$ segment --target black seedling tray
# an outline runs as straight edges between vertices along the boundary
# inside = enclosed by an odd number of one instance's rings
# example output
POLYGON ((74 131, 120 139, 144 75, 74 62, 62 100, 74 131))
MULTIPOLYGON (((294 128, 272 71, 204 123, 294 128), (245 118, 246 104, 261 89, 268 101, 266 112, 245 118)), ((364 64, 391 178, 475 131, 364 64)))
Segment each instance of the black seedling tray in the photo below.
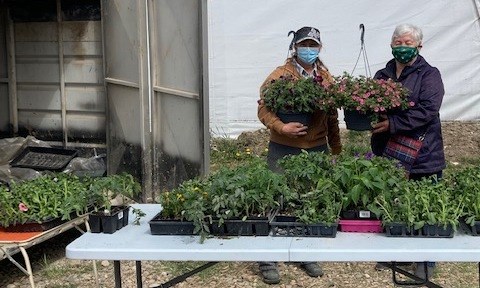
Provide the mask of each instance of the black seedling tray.
POLYGON ((76 150, 56 148, 42 147, 38 147, 28 146, 23 150, 21 154, 14 159, 10 164, 13 167, 31 168, 37 170, 52 170, 57 171, 61 170, 77 155, 78 151, 76 150))
POLYGON ((338 223, 329 223, 306 224, 299 222, 297 222, 297 218, 293 216, 279 215, 274 217, 273 221, 270 224, 272 231, 272 236, 295 237, 326 237, 335 238, 337 231, 338 227, 338 223))

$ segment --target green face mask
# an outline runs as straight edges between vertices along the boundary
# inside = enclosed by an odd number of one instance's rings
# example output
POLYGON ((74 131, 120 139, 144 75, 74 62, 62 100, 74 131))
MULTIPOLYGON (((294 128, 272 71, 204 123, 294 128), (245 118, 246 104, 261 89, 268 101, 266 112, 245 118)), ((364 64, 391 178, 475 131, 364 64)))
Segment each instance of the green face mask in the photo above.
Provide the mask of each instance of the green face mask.
POLYGON ((395 59, 399 62, 403 64, 405 64, 409 62, 418 55, 418 51, 417 47, 399 46, 392 48, 392 53, 395 59))

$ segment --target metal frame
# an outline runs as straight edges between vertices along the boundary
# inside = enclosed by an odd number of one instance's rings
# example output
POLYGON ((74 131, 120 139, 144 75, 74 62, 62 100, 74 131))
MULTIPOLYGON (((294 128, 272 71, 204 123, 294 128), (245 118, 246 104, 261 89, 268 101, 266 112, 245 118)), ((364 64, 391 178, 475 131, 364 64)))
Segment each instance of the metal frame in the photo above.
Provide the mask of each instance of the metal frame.
MULTIPOLYGON (((209 262, 202 265, 190 271, 176 277, 168 281, 158 285, 154 286, 148 286, 152 288, 158 287, 165 288, 171 287, 186 280, 187 278, 192 276, 204 270, 213 266, 219 262, 209 262)), ((121 272, 120 268, 121 264, 119 260, 114 260, 114 268, 115 288, 122 288, 121 272)), ((136 265, 135 267, 136 275, 136 288, 143 288, 142 279, 142 274, 141 261, 135 261, 136 265)))
MULTIPOLYGON (((90 231, 87 214, 85 214, 44 232, 25 241, 0 241, 0 260, 7 258, 20 270, 29 277, 30 287, 35 288, 33 273, 29 256, 26 249, 35 245, 43 242, 60 234, 73 228, 74 228, 82 233, 86 233, 78 226, 84 224, 86 227, 86 231, 90 231), (24 266, 23 266, 11 256, 21 251, 24 261, 24 266)), ((98 275, 95 263, 93 260, 93 267, 96 281, 98 285, 98 275)))

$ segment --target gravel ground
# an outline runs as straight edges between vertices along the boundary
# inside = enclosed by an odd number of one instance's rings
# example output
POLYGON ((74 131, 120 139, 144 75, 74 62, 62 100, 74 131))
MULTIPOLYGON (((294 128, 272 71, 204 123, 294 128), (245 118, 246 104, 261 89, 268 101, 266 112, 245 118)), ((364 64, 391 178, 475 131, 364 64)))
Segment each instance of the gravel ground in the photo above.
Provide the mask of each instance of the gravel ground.
MULTIPOLYGON (((188 279, 174 287, 293 287, 370 287, 374 288, 387 287, 393 287, 390 271, 376 271, 373 263, 322 263, 325 274, 322 278, 310 278, 294 264, 280 263, 279 267, 282 278, 281 284, 275 285, 266 285, 261 281, 256 263, 250 263, 222 262, 188 279)), ((81 235, 77 230, 72 230, 28 249, 33 268, 35 283, 38 288, 74 288, 114 287, 113 270, 113 263, 109 261, 97 261, 99 284, 96 284, 91 261, 69 260, 65 258, 65 246, 81 235)), ((477 157, 480 146, 480 122, 464 123, 455 122, 443 124, 443 132, 445 140, 445 149, 447 160, 451 163, 460 163, 469 157, 477 157)), ((478 268, 477 263, 438 263, 433 281, 443 287, 460 288, 479 287, 478 268)), ((175 276, 192 269, 202 263, 177 262, 144 261, 143 266, 143 287, 156 287, 175 276)), ((5 259, 0 262, 0 288, 26 288, 30 287, 27 277, 9 261, 5 259)), ((130 288, 136 287, 135 280, 135 262, 125 260, 122 264, 123 287, 130 288)), ((265 133, 251 133, 254 137, 245 141, 252 145, 257 145, 263 148, 265 144, 265 133)), ((21 254, 17 254, 13 257, 18 260, 22 259, 21 254)))

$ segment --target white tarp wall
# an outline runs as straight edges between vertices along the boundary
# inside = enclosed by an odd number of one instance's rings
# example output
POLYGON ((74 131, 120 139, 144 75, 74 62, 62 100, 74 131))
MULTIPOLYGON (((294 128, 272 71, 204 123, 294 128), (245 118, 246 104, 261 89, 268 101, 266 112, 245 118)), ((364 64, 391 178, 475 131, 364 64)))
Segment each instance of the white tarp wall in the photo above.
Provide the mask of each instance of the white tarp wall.
MULTIPOLYGON (((287 37, 287 32, 306 26, 316 26, 321 32, 323 47, 320 56, 333 75, 341 75, 343 71, 352 72, 361 48, 359 24, 365 24, 365 45, 372 75, 385 66, 386 62, 392 58, 390 46, 391 36, 396 25, 403 23, 411 23, 422 28, 424 35, 423 47, 421 53, 431 65, 437 67, 442 75, 446 92, 441 111, 441 121, 459 120, 463 121, 480 120, 480 29, 479 14, 480 0, 414 0, 392 1, 364 0, 225 0, 209 0, 209 19, 210 122, 212 135, 236 137, 244 131, 254 130, 264 127, 256 116, 257 102, 260 85, 272 70, 283 63, 286 58, 291 37, 287 37)), ((363 61, 361 56, 354 74, 366 74, 363 61)))

